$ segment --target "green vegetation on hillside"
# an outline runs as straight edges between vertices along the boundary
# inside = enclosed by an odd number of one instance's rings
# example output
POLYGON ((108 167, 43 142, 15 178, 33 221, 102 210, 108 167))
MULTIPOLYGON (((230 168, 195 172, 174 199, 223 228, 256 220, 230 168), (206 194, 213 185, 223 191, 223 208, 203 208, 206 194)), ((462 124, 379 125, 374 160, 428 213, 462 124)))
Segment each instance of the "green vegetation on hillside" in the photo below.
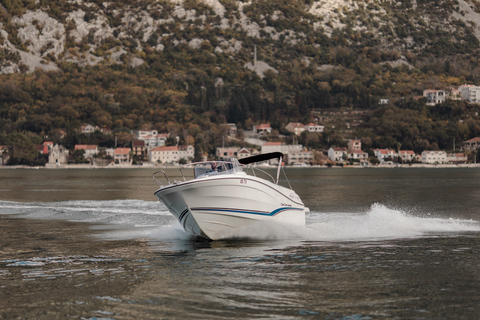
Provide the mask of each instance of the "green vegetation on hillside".
MULTIPOLYGON (((172 20, 159 25, 146 41, 134 22, 126 29, 123 19, 129 11, 147 10, 154 19, 169 19, 176 6, 168 1, 117 1, 103 7, 103 0, 80 5, 67 1, 21 1, 1 0, 8 13, 1 12, 3 27, 9 35, 8 40, 19 49, 28 51, 28 44, 20 40, 12 17, 40 8, 66 26, 65 52, 57 57, 51 54, 43 58, 57 63, 61 71, 27 73, 0 75, 0 145, 18 141, 18 134, 33 143, 41 143, 45 138, 72 148, 75 143, 95 143, 101 146, 113 146, 115 137, 120 145, 128 144, 131 130, 154 129, 181 137, 182 143, 196 143, 199 153, 213 154, 214 147, 220 145, 226 133, 225 123, 235 123, 241 129, 250 129, 254 123, 270 122, 275 132, 288 134, 283 127, 290 122, 314 122, 313 111, 338 110, 365 110, 361 124, 348 130, 328 126, 322 136, 303 135, 300 141, 308 147, 320 149, 349 138, 361 138, 367 148, 438 149, 449 149, 454 139, 459 142, 480 134, 480 123, 477 106, 453 100, 439 106, 427 107, 424 100, 414 100, 426 89, 445 89, 465 83, 479 84, 480 80, 479 42, 473 32, 473 26, 450 17, 457 1, 416 1, 417 7, 409 0, 399 4, 387 2, 359 2, 357 7, 338 11, 341 29, 330 22, 323 26, 318 26, 322 19, 307 12, 313 1, 291 1, 283 0, 243 3, 243 13, 251 23, 274 28, 278 34, 274 35, 262 29, 258 36, 249 36, 239 24, 239 1, 221 0, 229 26, 220 29, 221 20, 213 9, 199 1, 184 1, 184 9, 196 11, 198 18, 187 22, 172 20), (115 36, 98 40, 92 31, 78 43, 67 33, 76 28, 75 23, 66 20, 67 13, 80 8, 85 11, 84 21, 95 19, 100 13, 105 16, 115 36), (266 71, 263 78, 243 66, 252 60, 255 45, 258 52, 258 59, 267 63, 277 71, 266 71), (82 66, 62 60, 68 54, 80 59, 90 53, 104 60, 95 66, 82 66), (112 129, 113 135, 79 135, 78 130, 84 123, 112 129), (220 50, 228 41, 239 41, 242 47, 236 51, 220 50), (121 64, 114 63, 110 56, 120 48, 126 52, 121 55, 121 64), (141 58, 145 64, 134 68, 129 66, 134 58, 141 58), (188 42, 194 39, 201 39, 200 48, 192 48, 188 42), (380 98, 388 98, 392 102, 384 107, 378 104, 380 98), (162 50, 156 49, 161 37, 162 50)), ((18 55, 6 49, 0 49, 0 64, 19 61, 18 55)))

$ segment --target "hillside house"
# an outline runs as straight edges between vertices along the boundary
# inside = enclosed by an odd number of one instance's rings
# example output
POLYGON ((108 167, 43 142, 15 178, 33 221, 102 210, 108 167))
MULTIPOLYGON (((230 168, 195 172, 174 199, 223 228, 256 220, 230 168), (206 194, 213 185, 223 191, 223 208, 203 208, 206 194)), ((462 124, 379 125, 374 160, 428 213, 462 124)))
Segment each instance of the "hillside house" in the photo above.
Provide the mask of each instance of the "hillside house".
POLYGON ((228 126, 228 130, 227 134, 230 136, 235 137, 237 133, 238 132, 237 127, 234 123, 228 123, 227 126, 228 126))
POLYGON ((447 93, 446 91, 440 90, 424 90, 422 95, 426 98, 427 102, 426 104, 429 106, 434 106, 434 105, 442 103, 446 101, 447 93))
POLYGON ((80 132, 84 134, 89 134, 93 133, 97 130, 99 130, 99 127, 97 126, 93 126, 89 124, 85 125, 80 127, 80 132))
POLYGON ((305 125, 305 131, 307 131, 313 133, 322 133, 324 130, 324 126, 312 123, 308 123, 310 124, 305 125))
POLYGON ((270 134, 272 132, 272 128, 271 128, 270 124, 261 124, 253 127, 255 133, 260 134, 270 134))
POLYGON ((459 89, 461 97, 462 100, 466 100, 472 103, 479 103, 480 101, 480 88, 479 86, 469 85, 465 85, 467 84, 460 86, 459 89))
MULTIPOLYGON (((143 135, 138 136, 137 140, 139 140, 144 141, 147 152, 153 148, 163 146, 165 146, 166 142, 170 135, 167 133, 154 133, 156 134, 147 135, 141 134, 143 135)), ((154 129, 152 132, 156 132, 154 129)))
POLYGON ((361 151, 361 141, 359 140, 349 140, 347 146, 348 151, 358 150, 361 151))
POLYGON ((298 136, 302 134, 301 133, 305 131, 305 125, 301 124, 303 123, 295 122, 290 122, 292 123, 288 123, 285 127, 286 130, 293 133, 298 136))

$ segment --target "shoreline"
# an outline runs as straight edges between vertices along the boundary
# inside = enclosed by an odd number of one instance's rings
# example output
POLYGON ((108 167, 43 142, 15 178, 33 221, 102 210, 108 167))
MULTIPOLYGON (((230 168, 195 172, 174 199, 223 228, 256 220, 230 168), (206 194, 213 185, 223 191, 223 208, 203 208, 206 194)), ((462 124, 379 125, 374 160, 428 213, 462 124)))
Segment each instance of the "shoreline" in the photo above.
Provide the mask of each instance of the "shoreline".
MULTIPOLYGON (((439 168, 480 168, 480 163, 474 164, 387 164, 381 165, 383 164, 369 166, 351 165, 344 165, 346 166, 336 165, 328 166, 324 165, 286 166, 284 168, 304 169, 308 168, 331 169, 345 169, 347 168, 364 169, 372 168, 370 169, 397 168, 430 168, 434 169, 439 168)), ((28 169, 33 170, 39 170, 44 169, 48 170, 71 169, 161 169, 178 169, 180 165, 110 165, 106 166, 90 165, 85 165, 82 164, 78 165, 47 166, 28 166, 24 165, 6 166, 0 166, 0 170, 28 169)), ((276 166, 272 166, 270 167, 265 167, 262 169, 276 168, 276 166)))

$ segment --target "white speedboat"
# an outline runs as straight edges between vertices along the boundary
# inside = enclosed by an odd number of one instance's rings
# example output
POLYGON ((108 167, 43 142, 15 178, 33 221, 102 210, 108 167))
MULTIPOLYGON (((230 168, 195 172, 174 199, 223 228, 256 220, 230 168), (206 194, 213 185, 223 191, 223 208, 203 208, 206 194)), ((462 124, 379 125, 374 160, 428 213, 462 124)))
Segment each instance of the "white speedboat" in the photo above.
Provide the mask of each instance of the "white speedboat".
POLYGON ((180 167, 182 181, 170 181, 165 171, 161 170, 154 173, 153 177, 159 187, 155 192, 155 196, 164 203, 171 213, 175 216, 186 231, 194 235, 214 240, 248 236, 249 232, 261 232, 262 228, 274 223, 293 225, 305 225, 305 213, 309 211, 295 191, 290 188, 284 187, 278 184, 282 165, 283 153, 276 153, 263 154, 239 160, 233 158, 229 161, 218 161, 200 162, 180 167), (276 178, 252 164, 267 161, 272 159, 278 159, 276 178), (186 166, 193 167, 193 179, 187 180, 184 170, 186 166), (155 176, 161 172, 165 176, 160 180, 155 176))

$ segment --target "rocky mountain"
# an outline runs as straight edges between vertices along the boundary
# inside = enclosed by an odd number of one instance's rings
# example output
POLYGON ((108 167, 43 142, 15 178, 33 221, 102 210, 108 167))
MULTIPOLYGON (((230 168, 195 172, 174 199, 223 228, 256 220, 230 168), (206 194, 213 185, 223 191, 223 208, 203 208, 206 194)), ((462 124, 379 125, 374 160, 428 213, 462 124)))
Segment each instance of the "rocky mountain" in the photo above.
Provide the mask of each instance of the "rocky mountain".
POLYGON ((146 128, 166 132, 188 144, 195 142, 199 152, 214 154, 214 147, 223 143, 227 123, 236 123, 240 133, 262 122, 270 122, 275 134, 270 138, 278 140, 289 122, 317 122, 325 126, 324 134, 302 135, 299 142, 308 147, 316 149, 345 144, 346 139, 361 138, 364 147, 373 148, 445 149, 450 146, 452 140, 461 141, 480 135, 480 109, 477 105, 451 99, 441 106, 430 107, 418 97, 427 89, 448 89, 465 83, 480 84, 480 2, 476 0, 271 0, 267 1, 249 0, 0 0, 0 144, 12 145, 20 132, 23 139, 42 142, 46 137, 69 147, 80 141, 108 146, 114 144, 113 135, 126 144, 131 131, 146 128), (84 137, 78 134, 80 127, 86 124, 108 129, 114 134, 84 137), (389 103, 379 104, 380 99, 389 103))
POLYGON ((0 73, 31 72, 38 68, 46 70, 60 70, 59 62, 70 62, 82 65, 95 65, 101 62, 109 64, 127 63, 134 67, 144 64, 144 50, 153 50, 161 53, 165 49, 184 45, 193 50, 209 49, 212 55, 228 57, 242 64, 253 63, 254 44, 258 46, 259 56, 255 70, 260 74, 267 69, 282 70, 282 65, 295 58, 306 64, 322 65, 343 63, 341 47, 348 48, 358 53, 364 50, 374 63, 388 62, 395 66, 417 67, 426 63, 421 58, 428 52, 436 57, 476 53, 480 37, 480 4, 475 0, 408 0, 404 1, 386 0, 305 0, 301 1, 283 0, 261 1, 211 0, 145 0, 103 1, 70 0, 52 1, 28 0, 18 1, 2 0, 0 30, 0 73))

